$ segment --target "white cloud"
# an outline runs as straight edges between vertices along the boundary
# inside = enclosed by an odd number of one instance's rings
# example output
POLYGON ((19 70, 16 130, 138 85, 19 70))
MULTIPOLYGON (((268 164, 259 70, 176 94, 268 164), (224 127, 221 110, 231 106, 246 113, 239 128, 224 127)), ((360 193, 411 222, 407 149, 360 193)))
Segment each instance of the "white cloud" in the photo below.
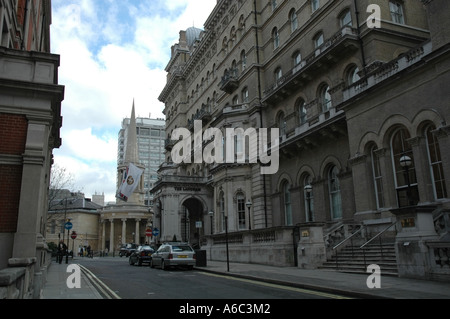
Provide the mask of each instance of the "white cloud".
POLYGON ((63 126, 61 130, 63 145, 54 152, 56 163, 72 172, 75 178, 75 183, 88 197, 95 193, 105 192, 106 200, 113 201, 116 187, 117 134, 120 129, 123 118, 130 116, 133 99, 135 100, 136 115, 144 117, 162 117, 163 104, 157 100, 166 82, 166 73, 164 69, 170 58, 170 48, 178 39, 180 30, 184 30, 194 25, 201 28, 215 5, 217 0, 142 0, 138 1, 124 0, 53 0, 52 24, 51 28, 52 52, 60 56, 59 83, 65 86, 65 97, 62 104, 63 126))

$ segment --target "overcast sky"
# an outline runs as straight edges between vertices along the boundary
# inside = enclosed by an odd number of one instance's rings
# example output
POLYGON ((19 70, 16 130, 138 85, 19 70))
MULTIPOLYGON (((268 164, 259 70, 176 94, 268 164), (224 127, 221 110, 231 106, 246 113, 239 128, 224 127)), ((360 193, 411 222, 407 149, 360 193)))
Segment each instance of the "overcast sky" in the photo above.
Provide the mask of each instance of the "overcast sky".
POLYGON ((100 194, 104 192, 106 201, 115 201, 117 162, 117 137, 123 119, 130 116, 134 98, 137 117, 163 118, 163 104, 157 100, 166 82, 166 73, 164 69, 170 58, 170 48, 179 40, 179 32, 192 26, 203 28, 204 23, 212 11, 217 0, 52 0, 51 44, 53 53, 60 55, 59 84, 65 86, 65 96, 62 105, 63 126, 61 130, 62 146, 54 151, 55 164, 68 170, 74 177, 75 191, 80 190, 89 198, 96 192, 100 194))

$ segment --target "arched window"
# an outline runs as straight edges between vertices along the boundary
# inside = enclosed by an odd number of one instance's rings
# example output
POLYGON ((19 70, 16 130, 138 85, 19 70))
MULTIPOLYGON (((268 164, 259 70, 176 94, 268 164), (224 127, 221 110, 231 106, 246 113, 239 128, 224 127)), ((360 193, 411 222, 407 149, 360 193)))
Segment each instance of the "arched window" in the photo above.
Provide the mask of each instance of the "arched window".
POLYGON ((342 12, 340 16, 339 15, 340 25, 341 27, 348 26, 352 26, 352 20, 351 13, 349 9, 347 9, 343 12, 342 12))
POLYGON ((315 48, 319 48, 324 42, 324 37, 322 32, 318 33, 314 38, 314 44, 315 48))
POLYGON ((301 53, 298 51, 296 51, 293 56, 293 61, 294 67, 297 66, 301 63, 302 59, 301 53))
POLYGON ((285 116, 283 112, 281 112, 278 116, 278 125, 280 132, 280 137, 286 134, 287 123, 286 122, 285 116))
POLYGON ((312 182, 312 177, 308 174, 303 180, 304 199, 305 211, 306 222, 311 222, 315 220, 314 215, 314 205, 313 198, 314 200, 312 182))
POLYGON ((291 32, 293 32, 297 30, 298 26, 298 17, 296 11, 295 13, 295 9, 292 9, 290 13, 289 18, 291 26, 291 32))
POLYGON ((396 130, 392 136, 391 143, 391 156, 394 173, 395 185, 397 193, 398 205, 401 207, 418 204, 419 198, 417 182, 412 149, 407 140, 410 136, 407 130, 402 128, 396 130), (401 161, 400 161, 404 155, 410 158, 409 166, 402 166, 401 161))
POLYGON ((376 152, 377 148, 375 144, 370 150, 371 165, 372 171, 372 175, 374 186, 374 191, 377 208, 378 209, 383 208, 384 206, 383 183, 383 178, 381 169, 379 156, 378 156, 376 152))
POLYGON ((242 91, 242 102, 244 103, 248 103, 249 99, 249 94, 248 89, 246 86, 242 91))
POLYGON ((328 172, 328 182, 330 202, 330 206, 332 219, 338 219, 342 218, 342 208, 340 188, 340 182, 338 176, 339 169, 335 166, 332 166, 328 172))
POLYGON ((432 131, 435 130, 434 125, 428 125, 425 130, 427 146, 428 156, 433 188, 435 199, 447 198, 447 193, 445 181, 441 156, 440 147, 438 141, 432 131))
POLYGON ((242 73, 246 68, 247 62, 247 58, 245 50, 244 49, 241 53, 241 67, 242 73))
POLYGON ((241 192, 239 192, 236 197, 236 204, 238 220, 238 226, 240 230, 245 229, 246 229, 246 220, 245 215, 246 217, 245 210, 245 197, 243 193, 241 192))
POLYGON ((275 70, 274 74, 275 80, 276 82, 280 80, 282 77, 282 71, 281 67, 279 67, 275 70))
POLYGON ((330 89, 328 85, 324 84, 321 88, 319 92, 319 99, 321 106, 323 112, 329 111, 332 106, 331 95, 329 91, 330 89))
POLYGON ((354 65, 348 70, 347 75, 347 85, 351 85, 360 80, 359 72, 359 68, 355 65, 354 65))
POLYGON ((279 37, 279 33, 277 28, 275 27, 272 32, 273 46, 274 50, 278 48, 280 43, 279 37))
POLYGON ((282 185, 283 200, 284 208, 285 225, 288 226, 288 225, 292 225, 293 221, 292 220, 291 198, 290 190, 290 186, 288 182, 284 181, 282 185))
POLYGON ((297 103, 299 118, 299 124, 302 125, 306 123, 307 119, 307 113, 304 100, 302 99, 300 99, 297 103))

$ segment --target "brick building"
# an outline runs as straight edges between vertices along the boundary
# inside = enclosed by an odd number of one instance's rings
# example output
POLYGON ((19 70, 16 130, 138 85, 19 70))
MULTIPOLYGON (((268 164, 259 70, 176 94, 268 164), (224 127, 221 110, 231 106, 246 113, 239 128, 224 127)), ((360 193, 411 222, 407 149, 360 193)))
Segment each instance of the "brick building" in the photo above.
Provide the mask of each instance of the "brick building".
POLYGON ((0 201, 0 276, 10 279, 2 281, 6 286, 0 287, 0 297, 5 298, 35 298, 39 296, 41 288, 45 280, 46 268, 50 261, 46 247, 45 230, 50 169, 52 162, 52 150, 61 146, 60 129, 62 124, 61 111, 61 102, 64 96, 64 87, 58 84, 59 56, 50 53, 51 0, 28 1, 24 0, 7 0, 1 2, 0 9, 0 190, 2 194, 0 201), (17 282, 10 282, 11 278, 16 278, 17 282))

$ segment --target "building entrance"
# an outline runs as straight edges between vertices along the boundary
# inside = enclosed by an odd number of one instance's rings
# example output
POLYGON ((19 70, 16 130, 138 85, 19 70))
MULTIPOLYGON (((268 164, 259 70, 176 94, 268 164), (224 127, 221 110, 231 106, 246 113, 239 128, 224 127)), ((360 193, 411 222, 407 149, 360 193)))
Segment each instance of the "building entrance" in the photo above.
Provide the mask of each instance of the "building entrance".
POLYGON ((194 247, 200 246, 201 240, 204 235, 203 205, 202 205, 201 201, 195 198, 190 198, 185 200, 182 205, 184 212, 181 223, 182 228, 181 231, 182 236, 182 240, 188 242, 194 247))

